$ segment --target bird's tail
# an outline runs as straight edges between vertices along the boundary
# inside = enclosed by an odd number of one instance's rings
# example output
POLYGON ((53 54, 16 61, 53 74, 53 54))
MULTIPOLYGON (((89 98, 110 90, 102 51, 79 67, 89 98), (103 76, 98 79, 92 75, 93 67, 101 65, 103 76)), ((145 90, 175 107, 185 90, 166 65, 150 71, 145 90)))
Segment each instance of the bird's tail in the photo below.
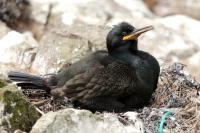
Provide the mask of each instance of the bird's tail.
POLYGON ((17 86, 21 87, 23 89, 39 89, 47 91, 51 90, 50 89, 45 81, 45 79, 39 76, 33 75, 26 73, 12 71, 8 73, 8 78, 13 81, 16 82, 17 82, 17 86))

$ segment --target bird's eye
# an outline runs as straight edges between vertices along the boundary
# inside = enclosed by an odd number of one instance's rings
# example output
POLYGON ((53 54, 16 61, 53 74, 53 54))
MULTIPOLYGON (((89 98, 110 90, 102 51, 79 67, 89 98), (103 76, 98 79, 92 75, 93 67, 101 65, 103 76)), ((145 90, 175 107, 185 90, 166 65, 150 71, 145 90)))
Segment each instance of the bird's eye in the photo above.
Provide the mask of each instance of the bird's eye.
POLYGON ((127 32, 122 32, 123 37, 124 36, 127 35, 127 32))

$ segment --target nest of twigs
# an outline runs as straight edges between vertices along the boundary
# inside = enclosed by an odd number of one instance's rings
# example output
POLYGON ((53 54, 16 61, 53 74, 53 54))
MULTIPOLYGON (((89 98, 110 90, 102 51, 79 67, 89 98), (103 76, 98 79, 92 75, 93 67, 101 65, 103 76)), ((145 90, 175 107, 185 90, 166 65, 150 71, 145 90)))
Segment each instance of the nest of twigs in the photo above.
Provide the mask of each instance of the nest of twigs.
POLYGON ((68 99, 65 97, 61 99, 57 99, 50 95, 45 92, 46 91, 40 90, 33 90, 29 89, 27 90, 23 90, 24 95, 25 93, 26 99, 26 100, 36 107, 36 109, 40 112, 38 113, 44 114, 50 111, 55 111, 69 107, 72 107, 72 103, 70 103, 68 99))
POLYGON ((198 91, 200 88, 200 84, 193 79, 190 75, 186 75, 183 70, 184 66, 183 64, 176 63, 170 66, 162 66, 158 86, 158 87, 154 94, 151 106, 145 108, 141 110, 141 113, 139 113, 139 118, 143 119, 144 125, 144 131, 149 132, 159 132, 159 128, 163 128, 163 131, 170 132, 176 132, 184 133, 182 132, 189 133, 200 132, 200 97, 198 91), (168 116, 164 120, 163 125, 161 125, 162 118, 166 113, 168 111, 168 116))
MULTIPOLYGON (((181 133, 186 132, 186 133, 195 132, 200 132, 200 121, 199 123, 200 115, 200 97, 198 91, 200 88, 200 84, 193 79, 190 75, 186 75, 183 70, 184 66, 183 64, 176 63, 168 67, 165 65, 161 67, 161 71, 159 79, 158 87, 153 95, 152 101, 150 106, 142 109, 138 110, 138 117, 142 120, 143 124, 143 131, 151 133, 154 132, 160 132, 159 127, 165 132, 177 132, 181 133), (167 111, 168 115, 162 120, 162 118, 166 113, 167 111)), ((41 114, 46 113, 50 111, 55 111, 69 107, 72 107, 72 104, 68 102, 67 98, 59 99, 55 99, 51 96, 46 94, 44 91, 38 90, 25 90, 23 91, 27 98, 27 100, 33 104, 41 114)), ((129 124, 128 120, 127 121, 129 124)))

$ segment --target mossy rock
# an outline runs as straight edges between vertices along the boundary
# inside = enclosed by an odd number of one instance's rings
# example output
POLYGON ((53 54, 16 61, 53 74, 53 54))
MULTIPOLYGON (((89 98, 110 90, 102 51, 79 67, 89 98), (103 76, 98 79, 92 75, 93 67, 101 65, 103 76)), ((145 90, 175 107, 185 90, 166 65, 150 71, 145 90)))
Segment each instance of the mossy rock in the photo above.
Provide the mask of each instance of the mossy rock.
POLYGON ((4 80, 0 79, 0 88, 1 88, 7 85, 7 84, 4 80))
POLYGON ((15 89, 10 86, 11 87, 7 86, 3 88, 0 88, 1 89, 0 94, 2 95, 3 93, 3 103, 5 104, 4 109, 4 115, 9 116, 8 119, 9 123, 7 123, 11 129, 13 131, 17 129, 19 129, 23 131, 29 132, 34 124, 40 116, 39 114, 34 107, 29 104, 24 98, 21 92, 19 91, 15 88, 15 89), (10 90, 7 89, 11 88, 10 89, 10 90))

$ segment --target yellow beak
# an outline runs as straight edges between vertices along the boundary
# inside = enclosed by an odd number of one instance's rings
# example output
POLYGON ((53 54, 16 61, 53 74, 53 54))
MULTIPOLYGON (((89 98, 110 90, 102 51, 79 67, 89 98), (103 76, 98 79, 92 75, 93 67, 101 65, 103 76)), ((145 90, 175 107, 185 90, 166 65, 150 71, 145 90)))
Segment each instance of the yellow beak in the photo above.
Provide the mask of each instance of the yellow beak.
POLYGON ((123 39, 124 41, 129 40, 136 40, 141 34, 154 29, 153 28, 152 26, 146 26, 148 27, 144 27, 139 29, 134 30, 133 32, 128 35, 124 36, 123 39))

